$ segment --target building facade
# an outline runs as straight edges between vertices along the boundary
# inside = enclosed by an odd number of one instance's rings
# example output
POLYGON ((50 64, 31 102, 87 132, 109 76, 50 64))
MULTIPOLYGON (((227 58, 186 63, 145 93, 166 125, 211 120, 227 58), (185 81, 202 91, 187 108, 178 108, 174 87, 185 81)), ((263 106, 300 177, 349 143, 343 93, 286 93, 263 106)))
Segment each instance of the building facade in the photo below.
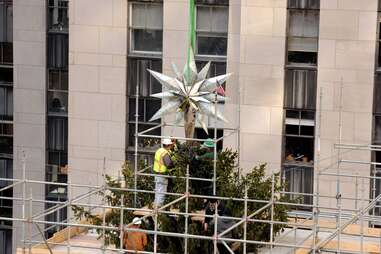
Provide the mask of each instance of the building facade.
MULTIPOLYGON (((23 0, 17 1, 1 0, 0 67, 0 178, 22 178, 23 161, 26 161, 26 177, 33 180, 94 185, 101 184, 103 171, 115 176, 126 159, 133 161, 135 148, 135 124, 137 120, 140 131, 161 124, 148 120, 160 107, 162 102, 148 95, 161 91, 161 87, 148 73, 147 68, 173 76, 172 63, 181 69, 186 61, 188 42, 188 0, 23 0)), ((228 102, 219 105, 229 122, 224 124, 217 121, 218 136, 227 135, 233 128, 236 132, 225 139, 221 145, 240 151, 240 165, 245 171, 261 163, 267 163, 269 171, 281 171, 289 192, 313 193, 317 172, 336 165, 338 157, 361 161, 381 161, 381 154, 363 150, 338 154, 335 143, 366 144, 380 144, 381 131, 380 49, 380 24, 378 0, 197 0, 195 59, 199 68, 211 61, 210 77, 228 72, 233 74, 225 86, 228 102)), ((68 188, 46 185, 31 185, 34 197, 53 201, 48 205, 33 206, 33 211, 38 212, 67 199, 68 188)), ((12 248, 9 244, 13 237, 13 249, 21 244, 22 224, 0 222, 0 252, 9 254, 12 248)), ((138 138, 139 158, 148 164, 152 163, 152 154, 159 140, 138 138)), ((380 174, 377 168, 366 165, 344 165, 342 167, 360 175, 380 174)), ((11 203, 0 200, 1 215, 7 208, 7 216, 21 217, 20 202, 11 203)), ((155 129, 151 135, 181 135, 182 129, 166 127, 155 129)), ((45 219, 53 221, 66 221, 71 212, 62 208, 45 219)), ((323 178, 322 195, 335 193, 337 182, 323 178)), ((352 193, 354 183, 348 180, 341 185, 341 193, 352 193)), ((16 186, 11 192, 0 195, 19 197, 23 191, 16 186)), ((45 232, 48 237, 59 228, 46 226, 45 232)), ((336 205, 334 200, 320 200, 327 207, 336 205)), ((208 137, 202 130, 196 130, 196 137, 203 138, 208 137)), ((70 193, 74 196, 87 192, 86 188, 70 193)), ((376 182, 376 194, 380 193, 381 182, 376 182)), ((305 197, 302 201, 310 205, 313 198, 305 197)), ((210 128, 216 126, 212 118, 208 122, 210 128)), ((368 181, 369 197, 374 194, 368 181)))

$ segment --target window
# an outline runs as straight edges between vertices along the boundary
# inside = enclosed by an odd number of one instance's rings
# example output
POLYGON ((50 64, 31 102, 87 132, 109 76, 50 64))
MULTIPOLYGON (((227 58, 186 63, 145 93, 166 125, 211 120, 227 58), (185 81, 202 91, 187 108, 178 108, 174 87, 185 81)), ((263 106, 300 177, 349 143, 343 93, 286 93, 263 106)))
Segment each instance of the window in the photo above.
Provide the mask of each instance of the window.
POLYGON ((0 86, 0 120, 9 120, 9 121, 13 120, 13 88, 10 86, 0 86))
POLYGON ((319 12, 312 10, 301 10, 289 9, 289 18, 288 41, 288 64, 300 64, 317 65, 318 36, 319 20, 319 12))
POLYGON ((135 2, 130 4, 130 10, 132 15, 130 15, 130 52, 143 52, 158 53, 162 52, 163 18, 163 8, 162 4, 152 3, 141 3, 135 2))
POLYGON ((12 1, 6 0, 0 0, 0 64, 12 64, 13 60, 13 48, 12 44, 13 38, 13 21, 12 23, 13 18, 12 1))
MULTIPOLYGON (((8 158, 4 158, 0 157, 0 178, 13 178, 13 160, 8 158)), ((0 181, 0 188, 4 187, 11 183, 11 182, 4 181, 0 181)))
POLYGON ((3 136, 7 136, 12 137, 13 135, 13 125, 9 123, 6 123, 0 122, 0 135, 3 136))
POLYGON ((67 34, 49 34, 48 37, 48 67, 51 68, 62 68, 66 69, 68 66, 68 38, 67 34))
MULTIPOLYGON (((159 138, 139 137, 138 142, 138 147, 139 149, 150 150, 154 151, 156 148, 160 146, 160 140, 159 138)), ((135 144, 135 123, 129 123, 129 136, 128 145, 132 148, 135 144)), ((148 129, 152 127, 154 127, 154 125, 146 124, 142 123, 144 124, 139 123, 138 127, 138 131, 141 132, 148 129)), ((160 129, 159 127, 155 129, 144 134, 151 135, 160 136, 161 134, 161 127, 160 129)))
POLYGON ((49 0, 48 5, 48 15, 49 29, 55 31, 66 31, 67 33, 68 25, 68 0, 49 0))
POLYGON ((49 72, 48 89, 50 90, 67 91, 68 89, 68 73, 67 71, 57 70, 50 70, 49 72))
POLYGON ((61 151, 67 151, 68 126, 68 122, 66 117, 49 117, 48 120, 48 150, 61 151))
POLYGON ((8 229, 0 228, 0 253, 5 254, 11 254, 12 252, 12 229, 8 229))
POLYGON ((229 4, 229 0, 196 0, 195 2, 196 4, 209 5, 227 5, 229 4))
MULTIPOLYGON (((209 128, 208 130, 208 134, 201 128, 196 128, 195 131, 195 135, 194 133, 195 138, 200 139, 205 139, 209 138, 213 139, 214 137, 214 128, 209 128)), ((217 150, 220 151, 223 149, 223 140, 221 140, 217 142, 217 150)), ((222 133, 224 132, 223 129, 217 129, 217 138, 219 138, 223 137, 224 134, 222 133)))
MULTIPOLYGON (((47 154, 47 160, 49 165, 56 165, 61 167, 65 167, 68 163, 68 158, 67 151, 57 150, 49 150, 47 154)), ((66 169, 63 169, 59 171, 62 171, 66 169)))
POLYGON ((162 61, 158 59, 159 60, 151 59, 136 59, 130 58, 128 64, 128 96, 136 96, 136 85, 139 84, 139 96, 149 97, 152 94, 161 92, 161 84, 147 71, 148 69, 160 72, 162 71, 162 61))
MULTIPOLYGON (((207 78, 213 77, 226 74, 226 62, 211 62, 210 68, 209 69, 209 73, 207 74, 207 78)), ((198 71, 199 71, 209 62, 205 61, 197 61, 196 64, 198 71)), ((225 83, 224 84, 225 86, 225 83)))
POLYGON ((285 108, 300 109, 315 109, 316 105, 316 89, 317 75, 316 71, 310 70, 290 69, 286 69, 285 88, 285 92, 284 96, 285 100, 284 104, 285 108))
MULTIPOLYGON (((287 165, 286 165, 284 167, 284 172, 286 180, 286 188, 288 192, 300 193, 313 194, 313 167, 287 165)), ((312 204, 313 200, 313 197, 309 195, 304 195, 290 194, 289 197, 294 200, 298 200, 301 204, 312 204)), ((302 209, 309 210, 305 207, 299 207, 302 209)))
POLYGON ((13 81, 13 69, 8 67, 4 68, 0 68, 0 85, 12 85, 13 81))
MULTIPOLYGON (((62 222, 62 223, 67 221, 67 206, 63 208, 58 210, 46 216, 46 220, 52 222, 62 222)), ((64 228, 64 226, 57 225, 51 224, 53 225, 47 224, 45 230, 45 236, 47 239, 53 236, 53 234, 64 228)), ((48 200, 57 202, 58 201, 64 202, 67 200, 66 197, 61 197, 57 195, 55 196, 57 197, 48 197, 48 200)), ((47 210, 53 207, 57 205, 54 203, 47 203, 45 207, 47 210)))
POLYGON ((286 110, 285 127, 285 163, 297 163, 312 164, 314 155, 314 143, 315 121, 315 112, 311 111, 286 110))
POLYGON ((11 158, 13 153, 13 141, 12 137, 0 135, 0 153, 2 157, 7 157, 11 158))
POLYGON ((68 94, 67 92, 57 91, 48 91, 48 111, 50 115, 67 115, 68 103, 68 94))
MULTIPOLYGON (((138 106, 139 110, 138 115, 139 127, 139 131, 142 131, 152 127, 160 123, 160 119, 152 122, 149 121, 156 112, 161 106, 161 100, 156 98, 150 97, 151 94, 161 92, 161 84, 148 73, 147 68, 158 72, 162 72, 162 61, 159 59, 143 59, 129 58, 128 67, 128 97, 129 95, 128 104, 128 130, 129 128, 128 142, 129 146, 134 146, 135 142, 135 124, 136 102, 135 93, 136 95, 136 84, 139 84, 139 97, 138 106)), ((157 146, 158 140, 150 138, 139 138, 139 142, 138 144, 140 148, 149 149, 157 146)), ((161 128, 158 128, 146 134, 155 135, 161 135, 161 128)))
POLYGON ((196 53, 197 55, 220 56, 226 56, 227 52, 227 43, 228 21, 228 7, 224 6, 197 6, 197 16, 196 33, 197 39, 196 53))
MULTIPOLYGON (((380 68, 381 66, 381 15, 379 10, 378 17, 378 27, 377 44, 377 49, 378 53, 377 58, 377 67, 380 68)), ((380 6, 379 8, 381 8, 380 6)))
POLYGON ((319 9, 320 7, 320 0, 288 0, 288 8, 303 9, 319 9))

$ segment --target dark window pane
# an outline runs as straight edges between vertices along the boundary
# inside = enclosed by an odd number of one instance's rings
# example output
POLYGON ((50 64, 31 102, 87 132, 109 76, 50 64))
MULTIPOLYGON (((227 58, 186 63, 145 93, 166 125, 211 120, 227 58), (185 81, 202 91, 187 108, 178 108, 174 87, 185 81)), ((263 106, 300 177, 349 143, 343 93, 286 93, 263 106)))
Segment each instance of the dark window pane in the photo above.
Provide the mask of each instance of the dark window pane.
POLYGON ((288 0, 288 8, 313 9, 319 9, 320 7, 320 0, 288 0))
POLYGON ((373 142, 377 144, 381 144, 381 116, 376 115, 374 119, 374 135, 373 142))
POLYGON ((48 160, 47 160, 49 165, 51 165, 64 166, 68 164, 68 158, 67 151, 61 152, 63 151, 48 151, 47 157, 48 155, 48 160))
POLYGON ((133 32, 133 51, 146 51, 161 52, 162 50, 162 31, 160 30, 152 30, 134 29, 133 32))
POLYGON ((13 43, 7 42, 0 42, 0 64, 12 64, 13 62, 13 43))
POLYGON ((48 149, 50 150, 63 151, 67 151, 68 128, 68 125, 67 118, 63 117, 49 117, 48 120, 48 149))
POLYGON ((0 86, 0 120, 12 120, 13 118, 13 89, 14 88, 5 86, 6 87, 0 86))
POLYGON ((68 64, 68 36, 64 34, 49 34, 48 37, 48 66, 51 68, 67 68, 68 64))
MULTIPOLYGON (((213 77, 221 75, 226 74, 226 62, 211 62, 210 68, 209 69, 209 73, 207 74, 207 78, 213 77)), ((199 61, 195 63, 199 72, 208 62, 203 61, 199 61)))
MULTIPOLYGON (((214 139, 214 129, 208 129, 208 134, 201 128, 196 128, 195 131, 195 135, 194 133, 195 138, 200 139, 205 139, 209 138, 214 139)), ((220 151, 222 150, 223 146, 223 140, 219 140, 221 141, 217 142, 217 150, 220 151)), ((221 129, 217 129, 217 138, 219 138, 223 137, 223 130, 221 129)))
POLYGON ((291 155, 296 161, 305 162, 311 162, 313 161, 314 153, 314 139, 312 138, 296 137, 286 136, 285 139, 286 156, 287 156, 291 155))
POLYGON ((212 37, 198 36, 197 39, 197 54, 202 55, 215 55, 226 56, 227 52, 227 38, 225 37, 212 37))
POLYGON ((286 110, 286 118, 295 118, 299 119, 300 117, 300 111, 294 110, 286 110))
MULTIPOLYGON (((132 98, 129 98, 129 115, 128 117, 129 121, 135 121, 136 103, 136 99, 132 98)), ((144 122, 144 101, 143 99, 139 99, 139 115, 138 119, 140 122, 144 122)))
POLYGON ((289 51, 288 54, 288 63, 292 64, 293 63, 315 64, 317 63, 317 53, 315 52, 303 52, 293 51, 289 51))
POLYGON ((67 30, 68 26, 68 1, 66 0, 49 0, 49 29, 58 31, 67 30))
MULTIPOLYGON (((377 64, 378 62, 378 67, 381 67, 381 41, 379 41, 378 44, 378 58, 377 56, 378 61, 377 64)), ((381 29, 381 23, 380 25, 380 31, 381 29)), ((380 35, 381 37, 381 34, 380 35)))
MULTIPOLYGON (((150 149, 154 150, 152 151, 154 152, 156 148, 160 146, 160 138, 153 138, 139 137, 138 142, 138 148, 150 149)), ((129 146, 134 146, 135 144, 135 124, 131 123, 127 126, 129 126, 129 138, 128 142, 129 146)), ((156 125, 140 124, 139 123, 138 129, 139 133, 150 128, 154 127, 156 125)), ((160 136, 161 134, 161 128, 159 127, 145 134, 149 135, 153 135, 160 136)))
POLYGON ((300 135, 307 136, 314 136, 314 126, 309 126, 301 125, 300 128, 300 135))
POLYGON ((12 42, 13 40, 13 13, 12 2, 10 1, 0 1, 0 42, 12 42))
MULTIPOLYGON (((0 178, 12 178, 13 176, 13 160, 11 159, 3 158, 2 159, 0 155, 0 178)), ((3 187, 7 185, 8 181, 0 181, 0 187, 3 187)), ((1 155, 1 151, 0 153, 1 155)))
POLYGON ((67 71, 55 70, 49 70, 49 90, 54 90, 67 91, 68 89, 68 73, 67 71))
POLYGON ((229 0, 196 0, 195 3, 197 4, 210 5, 208 4, 213 5, 227 5, 229 4, 229 0))
POLYGON ((316 71, 306 70, 287 70, 286 73, 285 96, 284 95, 285 100, 284 104, 286 108, 303 109, 314 109, 316 106, 316 84, 317 80, 316 71))
POLYGON ((48 91, 48 109, 49 113, 67 114, 68 110, 68 94, 67 92, 53 91, 48 91))
POLYGON ((301 111, 301 119, 314 120, 315 120, 315 112, 311 111, 301 111))
POLYGON ((13 139, 12 137, 8 137, 0 136, 0 154, 5 155, 3 156, 8 156, 12 154, 13 154, 13 139))
POLYGON ((12 136, 13 134, 13 124, 9 123, 0 123, 0 136, 12 136))
MULTIPOLYGON (((146 102, 146 112, 145 121, 148 122, 152 117, 161 107, 161 100, 155 99, 147 99, 146 102)), ((160 119, 158 119, 153 122, 160 122, 160 119)))
POLYGON ((13 83, 13 69, 11 68, 0 68, 0 85, 1 83, 5 84, 9 84, 13 83))
POLYGON ((149 97, 151 94, 161 92, 161 86, 159 82, 154 78, 150 74, 147 69, 150 69, 161 73, 162 67, 162 60, 144 59, 136 59, 130 58, 128 61, 128 96, 135 96, 136 84, 139 84, 139 96, 149 97))
MULTIPOLYGON (((284 165, 284 173, 286 177, 286 191, 290 192, 312 194, 313 192, 313 167, 288 165, 284 165)), ((290 198, 298 201, 303 204, 312 204, 313 200, 312 195, 306 195, 290 194, 290 198)), ((304 207, 298 208, 300 209, 308 210, 310 208, 304 207)))
POLYGON ((381 74, 376 74, 375 80, 374 95, 374 113, 381 113, 381 74))
POLYGON ((288 125, 290 124, 286 125, 285 129, 285 133, 291 135, 299 135, 299 125, 288 125))

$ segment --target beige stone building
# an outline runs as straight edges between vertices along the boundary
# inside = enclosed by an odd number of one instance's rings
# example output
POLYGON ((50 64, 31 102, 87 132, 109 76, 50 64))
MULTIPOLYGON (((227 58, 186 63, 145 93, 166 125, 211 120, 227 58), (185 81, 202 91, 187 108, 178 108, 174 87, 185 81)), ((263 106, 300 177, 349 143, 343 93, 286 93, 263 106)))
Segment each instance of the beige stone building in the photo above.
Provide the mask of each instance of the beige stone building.
MULTIPOLYGON (((150 98, 150 94, 161 90, 161 86, 148 75, 147 68, 173 75, 172 62, 180 68, 185 64, 188 41, 188 0, 0 0, 0 178, 22 178, 23 160, 26 160, 28 179, 98 185, 104 168, 111 174, 116 174, 125 160, 134 158, 135 130, 135 86, 139 83, 138 120, 140 131, 159 124, 148 120, 162 104, 160 100, 150 98)), ((218 136, 227 135, 233 128, 235 133, 223 140, 223 146, 240 150, 240 166, 246 171, 260 163, 267 163, 269 171, 281 171, 291 192, 314 193, 314 177, 320 170, 335 166, 338 158, 369 162, 381 160, 377 151, 372 154, 369 150, 338 152, 335 148, 335 143, 362 144, 381 144, 381 90, 379 42, 380 42, 379 3, 373 0, 196 0, 197 8, 196 26, 197 44, 195 51, 198 67, 212 61, 210 76, 228 72, 234 73, 225 86, 229 102, 217 106, 224 111, 229 123, 217 123, 218 136)), ((16 246, 20 246, 22 225, 0 221, 0 253, 12 253, 16 246)), ((58 202, 67 200, 67 188, 53 186, 31 185, 34 197, 58 202)), ((148 139, 139 139, 139 156, 149 162, 155 147, 148 139)), ((376 169, 367 164, 343 165, 341 167, 359 175, 370 176, 376 169)), ((11 203, 0 200, 0 211, 7 211, 6 216, 21 216, 20 202, 11 203)), ((336 181, 323 179, 322 195, 336 193, 336 181)), ((157 128, 153 135, 173 135, 181 133, 176 128, 157 128)), ((63 209, 45 218, 54 221, 65 221, 68 212, 63 209)), ((353 192, 353 180, 343 181, 340 192, 344 194, 353 192)), ((22 190, 15 187, 11 193, 1 193, 1 196, 19 196, 22 190)), ((322 198, 321 203, 328 207, 336 205, 334 200, 322 198)), ((36 213, 49 207, 37 204, 33 209, 36 213)), ((367 196, 373 196, 371 184, 366 182, 367 196)), ((196 137, 207 138, 203 131, 196 130, 196 137)), ((58 228, 46 228, 47 236, 58 228)), ((304 197, 303 202, 312 204, 312 198, 304 197)), ((209 118, 209 127, 214 128, 214 120, 209 118)), ((84 189, 71 194, 77 195, 88 191, 84 189)), ((377 193, 379 195, 381 183, 377 182, 377 193)))

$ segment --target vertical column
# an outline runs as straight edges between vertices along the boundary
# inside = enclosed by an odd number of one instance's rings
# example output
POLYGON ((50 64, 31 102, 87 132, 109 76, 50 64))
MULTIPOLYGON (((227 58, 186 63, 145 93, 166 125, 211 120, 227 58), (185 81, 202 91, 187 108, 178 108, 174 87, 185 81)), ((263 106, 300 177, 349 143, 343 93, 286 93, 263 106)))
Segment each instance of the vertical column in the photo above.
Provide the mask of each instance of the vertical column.
MULTIPOLYGON (((14 178, 22 179, 22 161, 23 151, 25 151, 27 167, 26 178, 40 181, 45 179, 45 139, 46 85, 46 73, 45 69, 46 63, 46 56, 45 52, 46 48, 46 26, 45 22, 46 0, 29 1, 29 0, 14 1, 14 4, 14 74, 14 178)), ((13 226, 13 249, 15 250, 17 246, 21 246, 21 223, 15 222, 13 226)), ((34 198, 39 199, 45 199, 44 185, 28 185, 28 190, 32 188, 34 198)), ((16 218, 21 218, 21 206, 20 202, 14 202, 13 216, 16 218)), ((42 211, 44 208, 44 204, 33 204, 33 212, 42 211)), ((19 187, 14 189, 14 197, 22 197, 22 192, 20 187, 19 187)))
MULTIPOLYGON (((323 89, 322 100, 318 102, 318 108, 322 107, 320 129, 321 140, 320 144, 321 152, 321 158, 328 158, 321 162, 319 170, 337 161, 337 152, 334 148, 334 144, 339 142, 348 143, 371 144, 373 90, 374 74, 377 4, 377 0, 353 1, 340 0, 336 1, 321 1, 319 43, 318 90, 323 89)), ((348 173, 357 173, 364 176, 370 176, 370 165, 351 165, 341 164, 341 169, 348 173)), ((370 152, 357 150, 350 152, 346 151, 341 154, 343 159, 370 161, 370 152)), ((336 192, 336 179, 324 177, 320 179, 323 184, 320 189, 322 195, 330 195, 336 192)), ((341 178, 341 184, 340 191, 343 197, 352 195, 355 179, 341 178)), ((321 199, 321 205, 336 206, 336 200, 321 199)), ((355 203, 343 201, 343 208, 353 208, 355 203)))
MULTIPOLYGON (((106 173, 114 175, 120 169, 125 159, 126 99, 126 66, 127 32, 127 0, 72 0, 69 6, 69 111, 69 133, 68 148, 69 176, 72 183, 78 183, 96 185, 102 183, 101 176, 96 172, 102 172, 103 161, 106 157, 106 173)), ((73 189, 73 196, 87 190, 73 189)))
POLYGON ((281 162, 283 94, 285 36, 286 20, 286 0, 279 1, 233 1, 230 12, 229 25, 228 71, 236 74, 227 84, 227 96, 233 99, 232 104, 239 103, 240 107, 239 118, 235 118, 238 111, 233 106, 226 114, 230 123, 236 123, 239 119, 240 136, 241 166, 247 170, 260 163, 268 163, 269 173, 273 170, 279 171, 281 162), (238 91, 241 91, 241 97, 238 101, 238 91), (237 17, 241 17, 240 21, 237 17))
MULTIPOLYGON (((188 45, 189 37, 188 39, 189 21, 189 0, 180 0, 178 1, 163 1, 163 49, 162 53, 163 69, 163 73, 172 77, 175 75, 172 69, 172 64, 175 64, 180 71, 182 71, 186 62, 188 45)), ((184 129, 182 128, 165 127, 163 130, 163 135, 184 136, 184 129)), ((166 116, 163 120, 170 123, 174 122, 174 117, 166 116)))

